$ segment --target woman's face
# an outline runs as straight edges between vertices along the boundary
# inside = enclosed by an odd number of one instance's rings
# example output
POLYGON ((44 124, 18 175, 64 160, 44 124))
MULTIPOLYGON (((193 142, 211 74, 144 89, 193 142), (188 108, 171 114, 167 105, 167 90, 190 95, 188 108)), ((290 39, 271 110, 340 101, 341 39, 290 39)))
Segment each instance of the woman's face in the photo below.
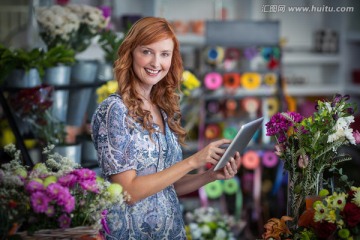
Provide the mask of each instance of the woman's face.
POLYGON ((133 69, 137 77, 140 81, 142 88, 150 88, 164 78, 168 72, 171 65, 172 56, 173 52, 174 44, 172 39, 166 39, 147 45, 141 45, 135 48, 133 52, 133 69))

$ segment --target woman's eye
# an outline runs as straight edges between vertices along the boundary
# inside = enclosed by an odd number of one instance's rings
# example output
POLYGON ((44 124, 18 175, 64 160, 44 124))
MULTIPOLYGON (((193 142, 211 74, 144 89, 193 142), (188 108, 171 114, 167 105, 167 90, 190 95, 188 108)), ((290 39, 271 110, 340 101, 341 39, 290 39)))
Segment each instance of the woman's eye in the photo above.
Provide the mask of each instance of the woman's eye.
POLYGON ((165 53, 161 54, 165 57, 167 57, 171 55, 168 53, 165 53))
POLYGON ((151 51, 147 50, 145 50, 144 49, 143 54, 147 55, 151 54, 151 51))

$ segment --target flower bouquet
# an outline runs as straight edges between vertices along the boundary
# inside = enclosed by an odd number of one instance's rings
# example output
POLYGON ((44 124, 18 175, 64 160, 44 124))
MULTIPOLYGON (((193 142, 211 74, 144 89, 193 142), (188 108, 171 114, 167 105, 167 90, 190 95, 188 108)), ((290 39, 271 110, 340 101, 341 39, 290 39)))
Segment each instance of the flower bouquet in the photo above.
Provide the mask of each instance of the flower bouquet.
POLYGON ((7 145, 4 150, 13 157, 10 162, 2 164, 0 171, 0 200, 1 232, 4 236, 18 234, 24 238, 45 239, 68 236, 70 239, 85 235, 96 236, 100 230, 108 231, 105 219, 108 208, 113 204, 123 204, 128 197, 127 193, 123 193, 120 185, 113 183, 112 184, 97 176, 95 172, 89 169, 81 168, 72 160, 52 151, 53 146, 45 147, 43 153, 48 156, 45 162, 36 164, 31 170, 23 165, 20 158, 20 151, 16 149, 14 145, 7 145))
POLYGON ((235 239, 231 230, 235 223, 233 216, 223 215, 216 209, 211 207, 202 207, 196 209, 192 212, 187 212, 185 218, 186 224, 187 239, 192 240, 228 240, 235 239))
POLYGON ((37 9, 37 20, 41 28, 40 34, 46 44, 50 48, 54 47, 58 45, 63 45, 74 50, 76 52, 83 52, 91 43, 92 38, 100 33, 101 30, 107 26, 109 19, 104 17, 101 10, 93 6, 77 4, 70 4, 65 6, 54 5, 50 7, 41 7, 37 9))
POLYGON ((338 152, 340 146, 354 144, 359 144, 359 131, 354 132, 350 125, 355 120, 353 115, 356 110, 356 104, 349 102, 349 95, 342 96, 337 94, 331 101, 317 101, 316 110, 312 116, 306 118, 295 112, 284 112, 273 115, 268 123, 266 123, 267 135, 275 137, 277 142, 275 148, 275 152, 284 163, 284 168, 288 173, 288 216, 293 217, 296 224, 300 213, 305 209, 305 196, 317 195, 321 189, 323 181, 323 174, 325 170, 335 166, 341 162, 347 161, 351 160, 351 156, 338 152))

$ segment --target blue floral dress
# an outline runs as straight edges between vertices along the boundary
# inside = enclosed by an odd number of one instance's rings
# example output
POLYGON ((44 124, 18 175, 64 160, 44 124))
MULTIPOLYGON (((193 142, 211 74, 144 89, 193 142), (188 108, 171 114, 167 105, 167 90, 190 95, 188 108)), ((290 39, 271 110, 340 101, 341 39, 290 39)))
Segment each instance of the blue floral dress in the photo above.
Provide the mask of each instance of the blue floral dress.
MULTIPOLYGON (((127 108, 118 94, 111 95, 100 104, 93 116, 92 121, 92 135, 98 157, 99 164, 105 177, 132 169, 136 170, 137 176, 152 174, 164 170, 182 159, 182 151, 176 136, 170 129, 166 121, 167 116, 164 111, 161 111, 164 119, 165 127, 165 134, 160 133, 159 126, 155 125, 156 132, 152 134, 152 140, 150 139, 149 132, 143 129, 142 126, 129 116, 127 108)), ((132 239, 136 240, 147 239, 186 239, 184 224, 179 202, 173 184, 161 191, 138 202, 133 205, 126 205, 125 210, 118 206, 114 206, 108 211, 107 222, 110 230, 110 234, 105 234, 107 239, 132 239)))

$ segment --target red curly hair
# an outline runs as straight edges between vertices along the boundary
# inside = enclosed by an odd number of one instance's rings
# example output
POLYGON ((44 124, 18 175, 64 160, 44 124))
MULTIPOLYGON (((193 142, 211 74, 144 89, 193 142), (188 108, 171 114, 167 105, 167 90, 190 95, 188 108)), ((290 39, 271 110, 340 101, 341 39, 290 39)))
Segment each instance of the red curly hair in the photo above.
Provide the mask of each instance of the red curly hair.
POLYGON ((155 131, 151 124, 152 120, 150 112, 141 108, 142 101, 140 96, 135 89, 137 79, 134 71, 132 67, 133 61, 132 53, 137 46, 144 45, 148 45, 161 40, 168 39, 172 39, 174 44, 171 66, 166 76, 152 88, 150 96, 151 101, 165 111, 168 117, 167 122, 171 130, 177 135, 179 142, 183 145, 185 141, 186 132, 181 125, 181 115, 179 101, 179 95, 183 69, 179 43, 169 22, 163 18, 153 17, 144 17, 136 22, 127 33, 123 41, 118 50, 118 58, 114 64, 114 71, 116 79, 118 83, 118 92, 122 97, 124 103, 129 110, 129 115, 141 123, 143 127, 151 133, 155 131))

